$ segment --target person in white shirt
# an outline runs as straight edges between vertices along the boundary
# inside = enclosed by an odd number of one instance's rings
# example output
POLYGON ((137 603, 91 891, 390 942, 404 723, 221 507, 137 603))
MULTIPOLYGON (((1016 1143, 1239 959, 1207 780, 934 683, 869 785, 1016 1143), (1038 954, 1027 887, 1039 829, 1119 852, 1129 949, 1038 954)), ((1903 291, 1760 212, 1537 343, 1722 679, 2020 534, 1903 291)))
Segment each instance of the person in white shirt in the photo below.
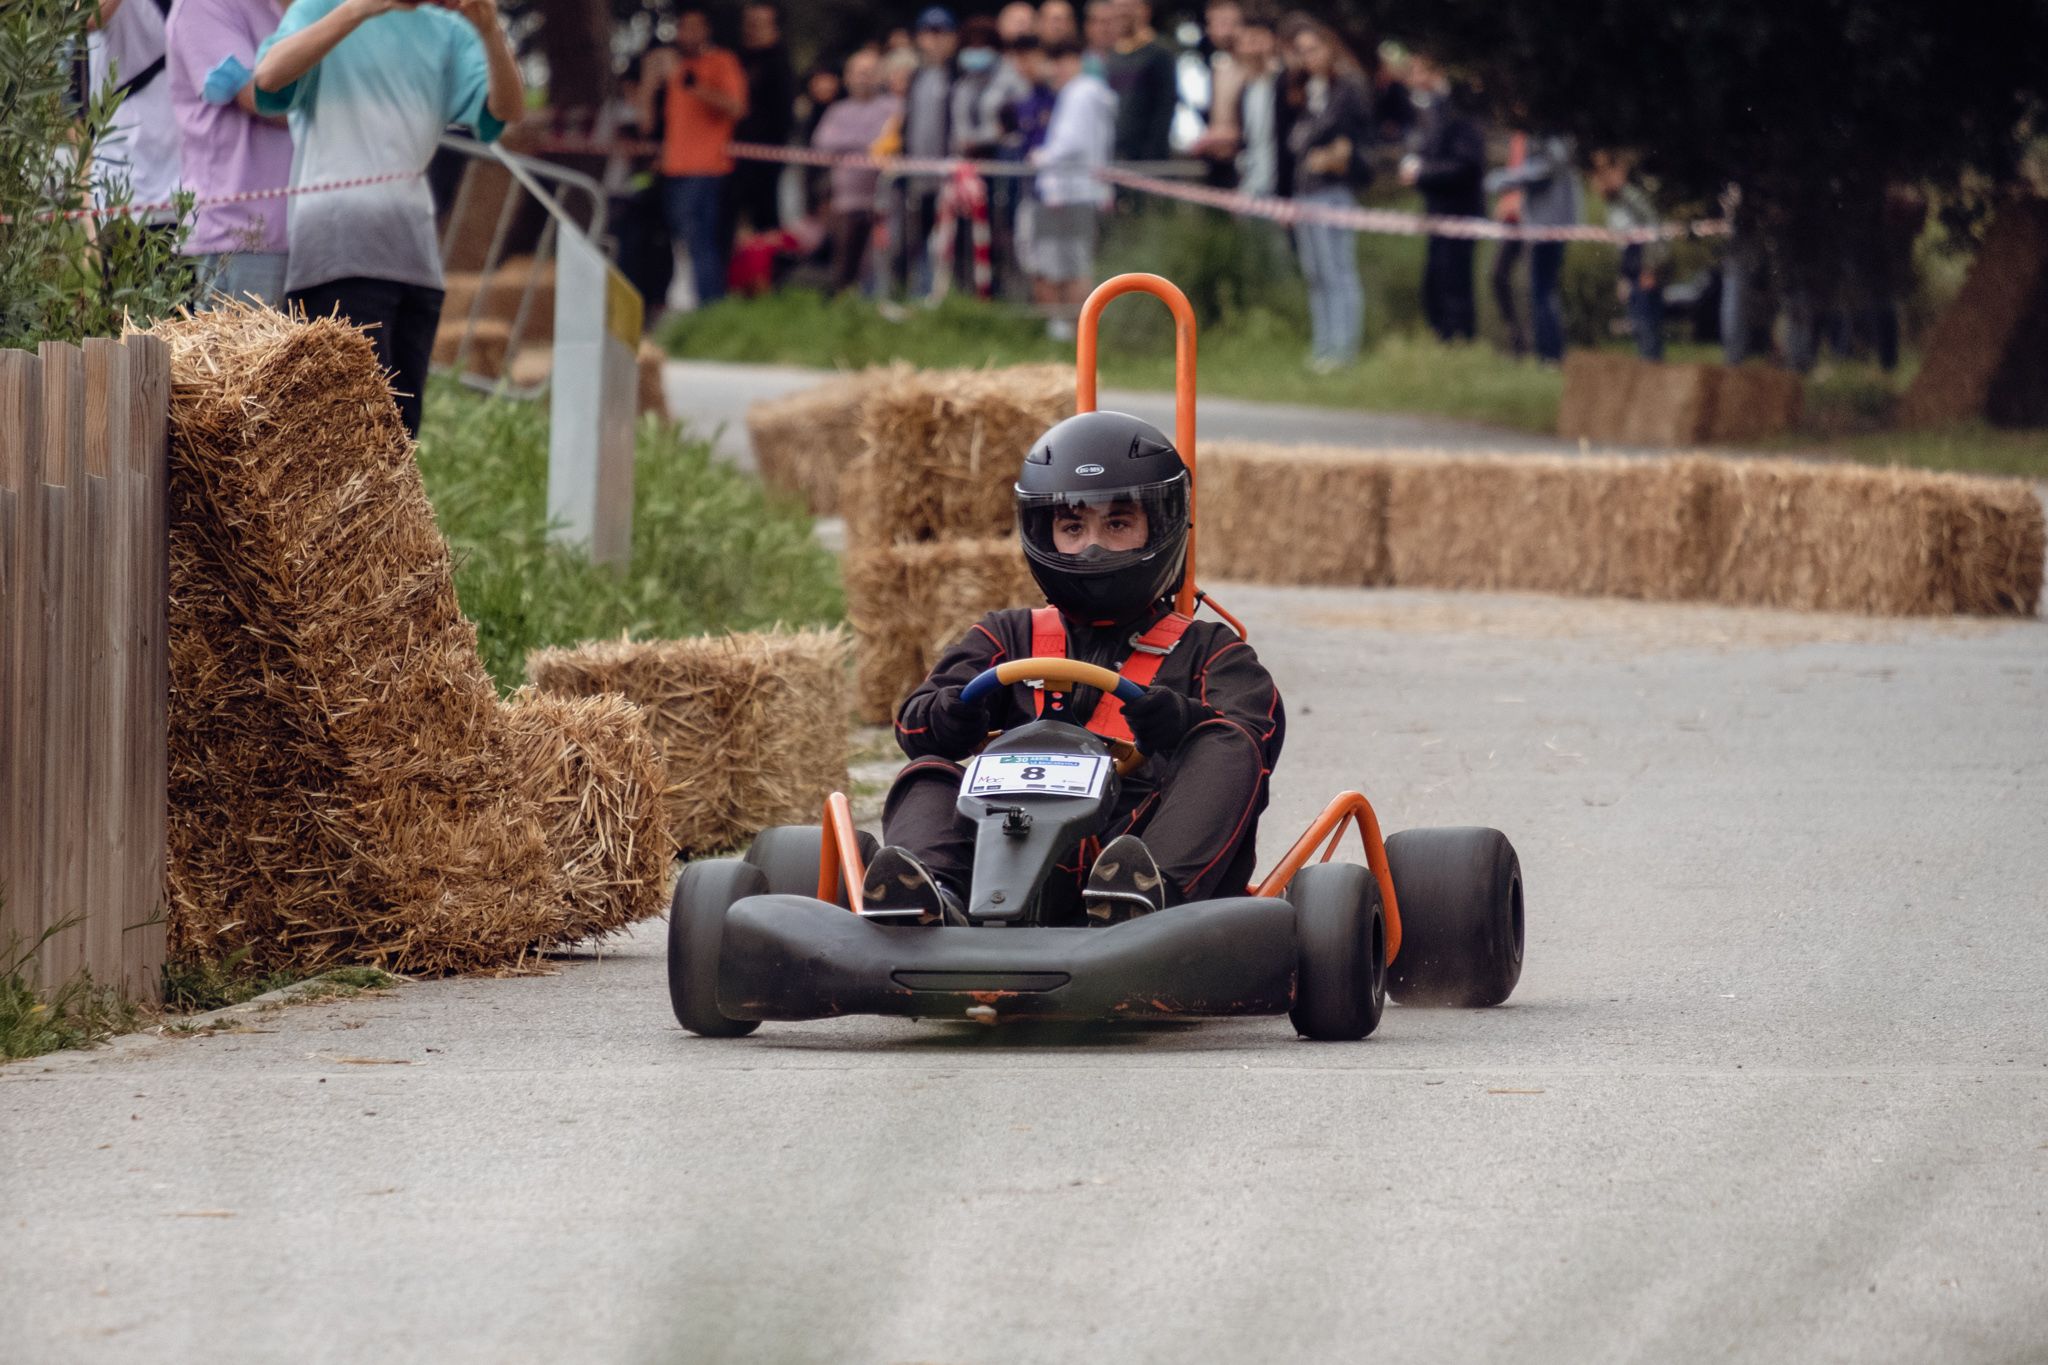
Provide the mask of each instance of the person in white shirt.
POLYGON ((1047 329, 1056 339, 1069 340, 1075 335, 1073 319, 1093 286, 1099 214, 1111 204, 1111 189, 1096 173, 1113 159, 1117 98, 1104 81, 1083 71, 1083 50, 1071 40, 1048 45, 1046 53, 1049 81, 1057 93, 1044 143, 1030 155, 1038 169, 1029 268, 1033 276, 1035 301, 1058 310, 1047 329))
MULTIPOLYGON (((125 184, 131 205, 168 205, 181 187, 180 138, 166 75, 166 15, 170 5, 156 0, 102 0, 97 27, 88 34, 89 80, 95 92, 111 85, 122 91, 122 99, 96 151, 95 200, 104 204, 109 189, 125 184)), ((176 222, 176 210, 167 208, 140 215, 144 222, 167 224, 176 222)))

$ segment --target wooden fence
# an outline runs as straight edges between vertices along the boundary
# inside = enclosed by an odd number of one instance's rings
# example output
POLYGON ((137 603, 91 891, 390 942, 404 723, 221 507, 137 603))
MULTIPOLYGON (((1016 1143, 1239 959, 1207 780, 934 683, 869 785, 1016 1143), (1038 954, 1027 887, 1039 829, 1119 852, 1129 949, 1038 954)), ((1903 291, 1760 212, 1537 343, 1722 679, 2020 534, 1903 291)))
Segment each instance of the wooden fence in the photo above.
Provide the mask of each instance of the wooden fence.
POLYGON ((167 605, 168 577, 166 522, 169 352, 155 337, 43 344, 38 354, 0 349, 0 965, 42 940, 33 974, 44 986, 63 982, 85 967, 99 984, 124 986, 134 997, 155 998, 165 951, 167 605))

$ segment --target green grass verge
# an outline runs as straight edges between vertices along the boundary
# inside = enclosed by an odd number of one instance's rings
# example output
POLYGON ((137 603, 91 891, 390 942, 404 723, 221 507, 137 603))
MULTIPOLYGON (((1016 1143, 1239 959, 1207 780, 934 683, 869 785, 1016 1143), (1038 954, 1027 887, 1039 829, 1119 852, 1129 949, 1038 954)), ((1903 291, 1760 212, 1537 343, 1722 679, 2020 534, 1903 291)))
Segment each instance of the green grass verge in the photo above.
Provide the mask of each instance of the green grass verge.
POLYGON ((54 989, 38 991, 29 977, 36 953, 50 937, 76 923, 75 919, 56 926, 31 945, 11 944, 0 962, 0 1061, 30 1057, 68 1048, 92 1046, 139 1027, 147 1015, 115 988, 96 985, 87 971, 81 971, 54 989))
POLYGON ((429 393, 418 459, 436 515, 456 557, 456 587, 463 611, 476 622, 483 661, 503 691, 524 681, 524 656, 534 648, 608 637, 663 638, 772 625, 830 623, 844 618, 837 562, 812 539, 810 518, 798 503, 767 494, 758 481, 713 461, 709 446, 658 422, 643 422, 638 434, 632 563, 624 573, 593 564, 575 551, 549 542, 546 512, 547 426, 545 409, 529 404, 488 398, 451 383, 435 382, 429 393))

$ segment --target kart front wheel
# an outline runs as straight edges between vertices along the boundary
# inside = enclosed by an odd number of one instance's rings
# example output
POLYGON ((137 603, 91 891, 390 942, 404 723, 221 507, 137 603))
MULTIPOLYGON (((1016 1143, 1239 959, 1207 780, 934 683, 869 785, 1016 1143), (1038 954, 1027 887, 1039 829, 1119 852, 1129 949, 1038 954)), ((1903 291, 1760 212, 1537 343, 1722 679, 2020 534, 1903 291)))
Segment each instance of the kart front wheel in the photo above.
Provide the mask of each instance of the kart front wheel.
POLYGON ((1524 949, 1523 883, 1517 854, 1505 836, 1490 828, 1407 829, 1386 839, 1385 848, 1401 921, 1402 939, 1398 954, 1389 967, 1389 985, 1395 999, 1404 1005, 1491 1006, 1505 1002, 1519 981, 1524 949))
POLYGON ((1381 1018, 1386 993, 1385 922, 1378 884, 1370 870, 1357 864, 1329 862, 1305 866, 1290 882, 1285 897, 1296 909, 1299 960, 1296 999, 1289 1017, 1299 1034, 1314 1040, 1357 1040, 1373 1032, 1381 1018))
MULTIPOLYGON (((786 825, 764 829, 757 835, 745 856, 745 861, 761 869, 766 876, 768 893, 815 897, 825 837, 822 826, 786 825)), ((872 861, 879 848, 878 840, 865 831, 857 831, 855 836, 863 866, 872 861)), ((842 884, 830 900, 844 908, 849 904, 842 884)))
POLYGON ((732 1020, 718 1011, 717 992, 726 913, 739 899, 768 893, 768 883, 761 868, 738 859, 715 859, 689 863, 679 878, 670 910, 667 955, 668 983, 672 1008, 679 1023, 688 1031, 706 1037, 742 1037, 758 1028, 758 1020, 732 1020))

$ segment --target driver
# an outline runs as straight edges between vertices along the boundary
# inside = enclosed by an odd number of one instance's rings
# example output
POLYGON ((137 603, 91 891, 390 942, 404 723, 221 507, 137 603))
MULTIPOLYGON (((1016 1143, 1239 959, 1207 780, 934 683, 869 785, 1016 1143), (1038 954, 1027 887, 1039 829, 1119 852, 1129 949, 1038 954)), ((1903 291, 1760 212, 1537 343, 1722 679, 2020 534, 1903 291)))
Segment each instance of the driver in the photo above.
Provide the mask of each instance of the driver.
POLYGON ((1177 615, 1172 601, 1182 582, 1190 521, 1190 480, 1180 454, 1158 428, 1121 412, 1092 412, 1061 421, 1031 447, 1016 485, 1017 524, 1029 568, 1051 606, 990 612, 947 651, 898 711, 895 734, 910 760, 887 794, 883 824, 886 845, 868 866, 863 892, 868 912, 920 923, 959 922, 973 854, 975 828, 956 808, 966 760, 990 735, 1042 716, 1083 725, 1103 737, 1135 741, 1148 758, 1126 777, 1102 840, 1084 840, 1072 865, 1061 865, 1045 891, 1046 922, 1107 924, 1187 901, 1241 893, 1253 873, 1255 832, 1285 733, 1278 688, 1249 645, 1225 625, 1177 615), (1073 684, 1065 697, 1018 683, 970 704, 960 695, 971 678, 1004 660, 1061 655, 1120 671, 1149 690, 1127 706, 1091 687, 1073 684))

